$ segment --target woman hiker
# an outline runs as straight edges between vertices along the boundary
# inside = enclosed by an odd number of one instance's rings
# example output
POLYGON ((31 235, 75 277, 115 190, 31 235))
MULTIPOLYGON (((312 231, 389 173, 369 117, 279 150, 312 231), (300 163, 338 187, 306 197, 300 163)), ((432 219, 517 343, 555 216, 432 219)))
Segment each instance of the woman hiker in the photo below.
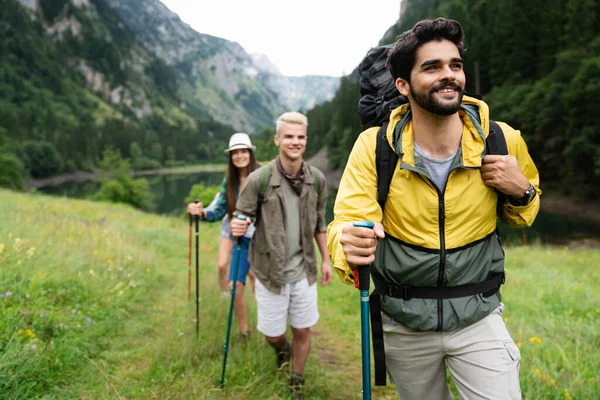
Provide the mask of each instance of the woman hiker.
MULTIPOLYGON (((225 151, 229 156, 228 168, 215 204, 213 209, 204 209, 201 203, 188 203, 187 210, 188 214, 200 216, 200 220, 211 222, 218 221, 227 215, 229 221, 233 216, 237 199, 245 184, 247 176, 261 166, 256 160, 254 154, 256 147, 252 145, 250 138, 246 133, 234 133, 229 140, 229 146, 225 151)), ((244 289, 249 268, 248 255, 248 249, 254 229, 250 229, 244 236, 242 241, 240 259, 236 280, 236 293, 234 303, 234 308, 240 332, 246 338, 249 333, 246 302, 244 296, 244 289)), ((228 232, 229 224, 223 223, 222 236, 227 235, 229 243, 225 243, 223 237, 219 247, 218 265, 221 272, 221 265, 227 265, 223 253, 227 251, 231 254, 233 246, 233 241, 228 232)), ((233 272, 234 268, 230 264, 229 275, 230 288, 234 280, 233 272)), ((235 256, 230 258, 235 261, 235 256)))

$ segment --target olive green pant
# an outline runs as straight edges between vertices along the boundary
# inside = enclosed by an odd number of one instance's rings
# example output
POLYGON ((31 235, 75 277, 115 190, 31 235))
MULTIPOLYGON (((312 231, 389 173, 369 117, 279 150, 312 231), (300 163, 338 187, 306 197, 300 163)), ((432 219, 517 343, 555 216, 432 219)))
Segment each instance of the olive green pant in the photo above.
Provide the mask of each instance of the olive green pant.
POLYGON ((418 332, 396 323, 383 314, 384 341, 388 376, 396 386, 398 395, 401 400, 442 400, 453 399, 446 380, 446 365, 451 374, 461 399, 477 399, 506 400, 521 399, 519 375, 520 352, 508 332, 502 318, 503 303, 485 318, 467 327, 453 331, 443 332, 418 332))

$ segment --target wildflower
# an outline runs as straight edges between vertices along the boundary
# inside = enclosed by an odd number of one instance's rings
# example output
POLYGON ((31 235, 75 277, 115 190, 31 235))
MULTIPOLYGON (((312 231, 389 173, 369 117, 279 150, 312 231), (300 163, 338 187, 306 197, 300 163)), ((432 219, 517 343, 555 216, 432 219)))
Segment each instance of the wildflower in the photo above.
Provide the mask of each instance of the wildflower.
POLYGON ((30 338, 35 338, 36 336, 36 335, 31 329, 27 329, 26 332, 27 336, 32 337, 30 338))
POLYGON ((98 250, 94 250, 93 254, 95 255, 93 256, 98 256, 99 252, 98 250))
POLYGON ((531 343, 535 343, 540 344, 542 343, 542 339, 541 339, 538 337, 530 337, 529 340, 531 343))
POLYGON ((40 313, 40 318, 45 318, 46 314, 45 316, 45 313, 40 313))
POLYGON ((20 329, 16 332, 20 335, 24 333, 24 330, 22 329, 20 329))
POLYGON ((88 317, 87 316, 86 321, 87 323, 91 323, 92 322, 92 318, 88 317))
POLYGON ((565 388, 564 393, 565 399, 568 400, 572 400, 572 398, 569 393, 568 389, 565 388))
POLYGON ((89 271, 88 271, 91 276, 94 276, 95 274, 94 270, 93 269, 89 269, 89 271))
POLYGON ((595 377, 591 377, 587 380, 590 382, 595 382, 596 380, 596 378, 595 377))
POLYGON ((179 338, 180 337, 184 336, 184 333, 183 332, 179 332, 178 336, 179 334, 179 338))
POLYGON ((131 261, 132 260, 132 256, 130 255, 128 255, 127 258, 128 261, 131 261))
POLYGON ((33 247, 29 248, 26 254, 28 257, 32 257, 34 255, 36 248, 37 247, 33 247))
POLYGON ((67 241, 68 243, 72 243, 74 239, 74 238, 72 235, 68 237, 67 241))
POLYGON ((31 346, 31 350, 35 351, 37 348, 36 344, 32 344, 31 346))
POLYGON ((4 298, 6 296, 2 293, 0 293, 0 298, 4 298))
POLYGON ((77 310, 78 309, 74 309, 71 311, 72 315, 76 314, 77 310))
POLYGON ((4 252, 5 248, 5 247, 4 243, 0 243, 0 254, 2 254, 4 252))
POLYGON ((12 292, 11 291, 7 291, 9 292, 6 292, 5 296, 8 297, 12 296, 12 292))
POLYGON ((107 257, 106 262, 109 266, 110 265, 114 264, 113 260, 111 259, 113 258, 107 257))

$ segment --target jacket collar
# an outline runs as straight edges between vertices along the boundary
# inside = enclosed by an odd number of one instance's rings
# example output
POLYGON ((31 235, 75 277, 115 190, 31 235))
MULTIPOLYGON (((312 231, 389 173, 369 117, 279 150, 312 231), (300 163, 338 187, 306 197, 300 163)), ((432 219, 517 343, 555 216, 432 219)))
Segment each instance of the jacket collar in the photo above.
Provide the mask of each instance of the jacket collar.
MULTIPOLYGON (((459 113, 464 124, 463 134, 461 141, 461 147, 459 152, 462 156, 461 166, 469 168, 481 167, 482 159, 485 155, 485 138, 489 131, 489 121, 488 117, 489 111, 487 104, 483 102, 468 96, 464 96, 459 113)), ((399 156, 403 164, 413 167, 415 166, 414 151, 414 133, 412 123, 412 113, 409 104, 407 103, 398 107, 391 112, 390 119, 386 134, 389 143, 399 156)))
MULTIPOLYGON (((283 180, 285 179, 277 167, 276 160, 274 159, 269 163, 269 167, 271 170, 271 174, 269 182, 269 186, 277 187, 281 186, 283 180)), ((311 173, 310 169, 307 163, 303 161, 304 180, 304 184, 308 184, 313 185, 314 183, 314 178, 311 173)))

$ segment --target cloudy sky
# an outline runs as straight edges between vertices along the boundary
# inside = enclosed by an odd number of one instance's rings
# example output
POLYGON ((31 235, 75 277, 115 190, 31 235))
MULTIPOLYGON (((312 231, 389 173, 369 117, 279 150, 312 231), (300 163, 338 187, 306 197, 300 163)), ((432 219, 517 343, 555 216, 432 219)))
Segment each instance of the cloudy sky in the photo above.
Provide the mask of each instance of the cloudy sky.
POLYGON ((388 28, 398 20, 401 0, 221 0, 160 0, 196 31, 238 42, 249 53, 261 53, 267 55, 283 74, 289 76, 317 75, 340 76, 351 73, 369 49, 376 45, 388 28))

